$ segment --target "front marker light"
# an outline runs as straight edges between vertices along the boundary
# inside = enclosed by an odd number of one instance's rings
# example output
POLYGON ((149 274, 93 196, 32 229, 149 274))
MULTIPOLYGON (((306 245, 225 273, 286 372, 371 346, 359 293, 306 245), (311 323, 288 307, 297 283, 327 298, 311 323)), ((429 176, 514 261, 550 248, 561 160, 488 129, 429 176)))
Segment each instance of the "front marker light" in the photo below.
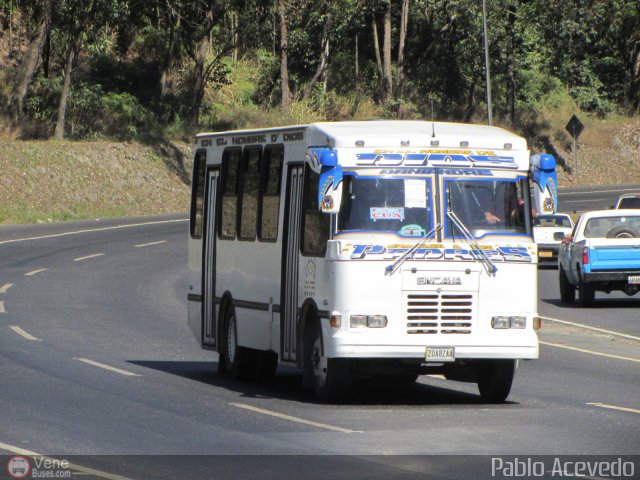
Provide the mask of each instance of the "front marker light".
POLYGON ((513 316, 515 317, 511 317, 511 328, 518 329, 524 329, 526 326, 526 317, 522 316, 513 316))
POLYGON ((504 316, 494 316, 491 323, 493 328, 496 329, 509 329, 511 324, 510 317, 504 316))
POLYGON ((367 316, 365 315, 351 315, 350 318, 350 327, 353 328, 366 328, 367 326, 367 316))
POLYGON ((387 323, 387 317, 384 315, 371 315, 369 316, 368 317, 368 327, 373 328, 382 328, 386 327, 387 323))

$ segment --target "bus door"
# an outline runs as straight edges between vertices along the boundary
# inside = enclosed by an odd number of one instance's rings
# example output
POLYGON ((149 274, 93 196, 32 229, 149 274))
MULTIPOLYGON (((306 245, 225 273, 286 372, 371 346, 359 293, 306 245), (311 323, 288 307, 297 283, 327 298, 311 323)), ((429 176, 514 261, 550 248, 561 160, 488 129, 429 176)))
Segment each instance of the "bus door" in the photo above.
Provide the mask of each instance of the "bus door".
POLYGON ((216 340, 215 268, 217 227, 217 205, 219 178, 219 168, 208 170, 206 186, 206 195, 205 216, 206 220, 204 232, 203 253, 203 288, 202 292, 203 308, 203 346, 216 346, 216 340))
POLYGON ((284 230, 283 241, 283 265, 281 286, 280 343, 281 347, 280 358, 284 361, 296 361, 296 352, 298 305, 298 273, 301 231, 301 217, 303 205, 304 168, 301 163, 300 165, 290 165, 287 174, 287 179, 284 230))

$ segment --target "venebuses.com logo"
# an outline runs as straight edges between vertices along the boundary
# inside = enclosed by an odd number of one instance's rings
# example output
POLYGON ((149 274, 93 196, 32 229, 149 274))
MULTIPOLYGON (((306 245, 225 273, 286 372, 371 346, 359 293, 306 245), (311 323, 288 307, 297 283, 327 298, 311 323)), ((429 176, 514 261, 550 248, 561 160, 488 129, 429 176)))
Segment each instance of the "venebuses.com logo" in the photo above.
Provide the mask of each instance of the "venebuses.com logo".
POLYGON ((11 478, 21 479, 26 478, 29 474, 31 470, 31 466, 28 459, 22 456, 14 456, 9 459, 7 466, 7 471, 11 478))
POLYGON ((7 464, 7 471, 10 478, 17 479, 21 479, 30 478, 34 479, 41 478, 71 478, 72 473, 69 461, 62 459, 55 459, 43 456, 26 457, 19 455, 9 457, 7 464))

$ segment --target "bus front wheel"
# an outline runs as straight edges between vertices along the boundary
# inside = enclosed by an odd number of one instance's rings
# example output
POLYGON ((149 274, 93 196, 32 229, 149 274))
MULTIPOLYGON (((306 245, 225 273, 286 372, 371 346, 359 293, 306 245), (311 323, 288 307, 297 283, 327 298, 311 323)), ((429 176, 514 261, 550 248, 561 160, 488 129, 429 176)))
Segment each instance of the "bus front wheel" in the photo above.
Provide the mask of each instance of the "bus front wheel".
POLYGON ((510 392, 515 372, 516 364, 516 360, 483 360, 478 363, 476 372, 478 388, 482 399, 485 403, 501 403, 505 401, 510 392))
POLYGON ((349 382, 348 365, 346 361, 342 359, 328 358, 324 355, 322 332, 319 321, 315 319, 307 328, 305 332, 305 358, 304 367, 311 380, 316 397, 323 402, 332 402, 340 399, 344 394, 349 382))

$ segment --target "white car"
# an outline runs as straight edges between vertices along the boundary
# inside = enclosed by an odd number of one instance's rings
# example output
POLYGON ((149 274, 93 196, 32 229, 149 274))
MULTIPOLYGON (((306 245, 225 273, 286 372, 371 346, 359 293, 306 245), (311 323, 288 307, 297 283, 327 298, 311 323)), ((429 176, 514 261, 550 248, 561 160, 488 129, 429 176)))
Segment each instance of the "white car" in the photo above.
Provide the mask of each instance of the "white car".
POLYGON ((559 214, 549 214, 541 215, 533 219, 533 229, 534 239, 538 246, 538 264, 543 265, 547 264, 552 265, 557 265, 558 253, 560 245, 565 236, 569 236, 573 230, 574 225, 570 215, 557 213, 559 214))

